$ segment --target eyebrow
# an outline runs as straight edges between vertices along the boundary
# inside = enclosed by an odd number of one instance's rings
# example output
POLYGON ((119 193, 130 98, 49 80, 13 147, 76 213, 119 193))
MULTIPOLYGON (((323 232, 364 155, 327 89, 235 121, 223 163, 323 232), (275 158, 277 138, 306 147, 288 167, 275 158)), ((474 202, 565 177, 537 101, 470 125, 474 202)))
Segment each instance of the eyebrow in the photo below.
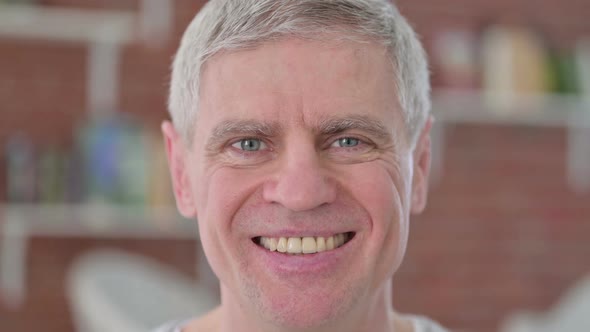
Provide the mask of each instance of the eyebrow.
POLYGON ((389 142, 393 141, 392 133, 379 121, 371 117, 364 115, 354 115, 356 116, 351 116, 331 118, 327 118, 320 121, 317 130, 320 134, 328 136, 337 134, 351 130, 360 130, 369 133, 379 139, 389 142))
POLYGON ((206 144, 207 150, 213 150, 225 141, 230 136, 239 136, 246 137, 250 136, 255 137, 269 137, 274 136, 279 132, 280 128, 279 124, 269 123, 263 123, 252 120, 226 120, 217 125, 213 130, 206 144))
MULTIPOLYGON (((211 135, 207 141, 206 148, 207 151, 214 151, 227 140, 229 136, 244 137, 270 137, 277 136, 281 131, 281 126, 276 123, 261 122, 253 120, 226 120, 217 125, 213 130, 211 135)), ((320 120, 314 131, 321 135, 327 136, 339 134, 351 130, 359 130, 370 134, 378 139, 388 142, 393 142, 392 133, 379 121, 371 117, 363 115, 354 115, 356 116, 330 117, 320 120)))

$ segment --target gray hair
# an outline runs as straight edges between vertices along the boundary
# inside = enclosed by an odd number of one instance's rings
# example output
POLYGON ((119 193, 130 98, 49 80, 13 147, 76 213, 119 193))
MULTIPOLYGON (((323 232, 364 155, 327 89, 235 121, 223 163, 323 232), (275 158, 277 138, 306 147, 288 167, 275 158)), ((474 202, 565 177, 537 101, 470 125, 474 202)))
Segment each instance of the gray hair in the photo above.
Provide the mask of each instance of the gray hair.
POLYGON ((267 42, 290 36, 294 37, 315 39, 328 38, 332 40, 353 40, 361 42, 378 42, 388 49, 393 64, 399 102, 405 117, 407 132, 413 145, 428 116, 431 107, 429 74, 425 52, 413 29, 392 3, 387 0, 211 0, 199 12, 188 27, 184 34, 173 64, 169 101, 169 109, 174 125, 184 139, 191 144, 196 118, 199 93, 200 74, 205 63, 208 59, 219 52, 253 48, 267 42))

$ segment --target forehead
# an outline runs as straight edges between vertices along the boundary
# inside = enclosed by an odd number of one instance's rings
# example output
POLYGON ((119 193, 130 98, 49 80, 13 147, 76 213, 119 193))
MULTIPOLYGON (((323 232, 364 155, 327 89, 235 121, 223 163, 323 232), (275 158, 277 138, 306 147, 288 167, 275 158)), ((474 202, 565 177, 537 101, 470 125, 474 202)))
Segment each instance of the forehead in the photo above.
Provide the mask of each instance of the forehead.
POLYGON ((314 122, 326 117, 343 116, 370 115, 380 120, 394 123, 401 122, 392 63, 385 47, 375 43, 362 43, 346 41, 332 43, 297 39, 288 39, 264 44, 254 49, 220 53, 210 59, 203 70, 200 90, 198 131, 201 123, 240 119, 263 119, 274 122, 314 122))

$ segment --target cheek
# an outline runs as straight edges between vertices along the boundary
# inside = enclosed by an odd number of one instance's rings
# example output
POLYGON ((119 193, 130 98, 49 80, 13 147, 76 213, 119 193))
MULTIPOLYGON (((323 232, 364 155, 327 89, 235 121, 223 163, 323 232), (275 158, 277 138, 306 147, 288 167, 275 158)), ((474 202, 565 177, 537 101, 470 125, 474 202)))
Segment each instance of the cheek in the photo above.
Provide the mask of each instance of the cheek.
POLYGON ((400 264, 405 252, 408 233, 409 205, 411 174, 407 168, 394 169, 390 167, 385 167, 378 162, 371 164, 361 172, 355 172, 356 176, 350 177, 351 181, 350 186, 355 199, 366 209, 371 219, 370 228, 366 235, 366 263, 371 264, 378 264, 372 268, 381 269, 377 271, 377 278, 376 283, 390 277, 400 264))
POLYGON ((403 221, 405 216, 408 215, 409 207, 410 182, 408 178, 409 171, 405 168, 384 167, 381 162, 375 162, 367 165, 361 170, 356 171, 348 176, 349 186, 352 193, 355 197, 371 216, 372 220, 371 228, 371 232, 383 234, 387 232, 388 228, 403 221))
POLYGON ((218 277, 223 280, 227 278, 227 268, 239 263, 239 256, 236 263, 233 251, 227 250, 235 247, 236 239, 240 238, 240 234, 235 234, 236 230, 232 225, 232 221, 235 214, 256 189, 257 181, 254 177, 244 176, 243 171, 239 171, 226 167, 221 167, 207 173, 194 183, 195 193, 195 203, 197 207, 197 218, 201 242, 207 257, 212 268, 218 277))
POLYGON ((247 182, 248 177, 239 176, 235 171, 228 168, 220 168, 206 173, 199 182, 194 184, 197 194, 195 198, 196 202, 198 219, 204 221, 208 224, 214 223, 216 227, 227 227, 232 220, 227 216, 231 214, 237 209, 244 195, 243 192, 248 189, 247 182))

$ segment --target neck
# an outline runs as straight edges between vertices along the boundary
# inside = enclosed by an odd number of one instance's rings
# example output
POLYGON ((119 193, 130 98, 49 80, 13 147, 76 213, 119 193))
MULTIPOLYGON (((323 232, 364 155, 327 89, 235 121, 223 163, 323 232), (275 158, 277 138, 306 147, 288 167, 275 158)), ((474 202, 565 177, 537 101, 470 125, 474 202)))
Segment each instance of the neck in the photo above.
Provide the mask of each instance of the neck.
POLYGON ((318 327, 302 328, 294 328, 278 325, 264 319, 254 308, 243 306, 233 294, 222 286, 222 299, 219 332, 231 332, 235 331, 252 332, 326 332, 330 331, 353 332, 363 331, 382 332, 401 332, 402 329, 396 329, 396 317, 392 305, 392 294, 391 281, 389 280, 382 285, 377 291, 358 300, 350 310, 342 315, 318 327))

